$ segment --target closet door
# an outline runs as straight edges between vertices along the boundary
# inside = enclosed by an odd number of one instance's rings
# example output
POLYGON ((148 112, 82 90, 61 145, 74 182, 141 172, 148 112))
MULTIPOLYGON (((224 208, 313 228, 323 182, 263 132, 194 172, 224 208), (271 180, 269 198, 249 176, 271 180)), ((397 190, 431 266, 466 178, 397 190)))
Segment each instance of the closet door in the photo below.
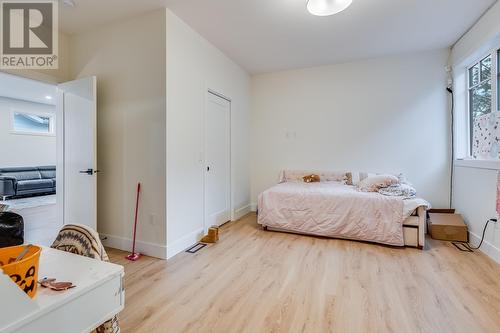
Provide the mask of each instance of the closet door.
POLYGON ((231 102, 226 99, 212 93, 208 91, 205 115, 205 160, 206 164, 205 177, 205 228, 215 225, 220 225, 230 220, 230 145, 230 118, 231 102))

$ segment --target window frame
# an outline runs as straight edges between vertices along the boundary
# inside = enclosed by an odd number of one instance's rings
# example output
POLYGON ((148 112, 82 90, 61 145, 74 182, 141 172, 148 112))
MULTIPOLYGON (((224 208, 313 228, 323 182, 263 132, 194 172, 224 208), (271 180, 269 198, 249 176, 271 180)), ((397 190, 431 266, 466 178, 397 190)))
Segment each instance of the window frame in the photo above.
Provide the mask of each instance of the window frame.
MULTIPOLYGON (((496 92, 492 98, 496 99, 496 111, 500 111, 500 58, 500 43, 496 48, 496 53, 494 50, 494 52, 496 56, 496 60, 492 65, 492 71, 493 79, 492 86, 494 83, 494 85, 496 92)), ((492 88, 493 90, 493 85, 492 88)))
POLYGON ((500 70, 499 66, 500 58, 500 43, 493 48, 484 53, 480 57, 476 57, 465 69, 466 87, 467 128, 467 159, 475 161, 498 161, 493 159, 485 160, 477 159, 472 155, 473 141, 472 143, 473 128, 471 104, 471 90, 487 81, 487 80, 481 81, 481 68, 479 73, 479 82, 475 85, 470 86, 470 71, 475 65, 479 64, 479 69, 481 67, 480 62, 490 56, 491 56, 491 71, 489 80, 491 80, 491 113, 496 112, 500 112, 500 101, 499 96, 500 92, 498 89, 498 82, 500 79, 500 70))
POLYGON ((56 122, 55 124, 56 119, 56 115, 52 113, 32 111, 28 111, 15 109, 10 109, 10 134, 20 135, 43 136, 55 136, 56 122), (49 131, 47 132, 23 131, 15 128, 15 114, 22 114, 40 116, 49 118, 49 131))

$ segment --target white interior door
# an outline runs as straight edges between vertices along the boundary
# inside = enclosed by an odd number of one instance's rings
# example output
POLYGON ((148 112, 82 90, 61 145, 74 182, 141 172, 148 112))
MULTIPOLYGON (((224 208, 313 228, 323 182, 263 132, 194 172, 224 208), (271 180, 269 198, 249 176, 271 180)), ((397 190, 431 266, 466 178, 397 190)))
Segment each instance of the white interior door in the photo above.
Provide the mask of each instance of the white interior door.
POLYGON ((63 126, 62 130, 63 136, 62 145, 59 149, 59 161, 57 170, 62 173, 58 178, 63 180, 63 184, 58 184, 57 192, 63 203, 61 213, 64 224, 82 224, 92 227, 95 231, 97 227, 97 152, 96 146, 97 134, 97 122, 96 77, 90 77, 64 83, 59 85, 59 111, 63 126))
POLYGON ((220 225, 230 220, 230 110, 231 106, 229 101, 214 94, 209 92, 207 96, 207 102, 205 118, 205 158, 206 164, 205 187, 205 229, 212 225, 220 225))

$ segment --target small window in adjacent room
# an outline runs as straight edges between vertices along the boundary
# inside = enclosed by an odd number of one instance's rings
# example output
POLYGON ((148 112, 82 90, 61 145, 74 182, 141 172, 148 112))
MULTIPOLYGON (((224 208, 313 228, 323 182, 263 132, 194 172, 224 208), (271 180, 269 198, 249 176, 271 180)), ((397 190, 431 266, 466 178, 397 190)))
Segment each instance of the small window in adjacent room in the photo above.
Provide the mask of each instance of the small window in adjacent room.
POLYGON ((472 158, 481 159, 496 158, 498 154, 497 143, 490 142, 492 134, 487 132, 491 130, 489 124, 496 121, 496 115, 492 113, 492 62, 493 58, 491 54, 472 65, 468 70, 469 104, 469 113, 471 136, 470 135, 471 152, 472 158), (495 156, 492 156, 492 148, 495 148, 495 156), (495 147, 491 146, 495 143, 495 147))
POLYGON ((44 135, 54 135, 54 116, 49 114, 43 114, 13 111, 11 124, 12 132, 16 134, 44 135))

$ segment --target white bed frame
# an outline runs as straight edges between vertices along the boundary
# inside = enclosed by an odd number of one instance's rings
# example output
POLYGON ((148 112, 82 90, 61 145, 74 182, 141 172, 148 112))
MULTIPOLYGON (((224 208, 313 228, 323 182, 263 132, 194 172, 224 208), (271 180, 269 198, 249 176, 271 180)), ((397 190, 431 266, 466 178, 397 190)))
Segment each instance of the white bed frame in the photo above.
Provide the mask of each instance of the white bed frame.
POLYGON ((425 244, 426 226, 427 226, 426 219, 426 208, 422 206, 418 207, 415 214, 407 218, 403 223, 403 228, 404 242, 405 246, 410 247, 415 247, 421 249, 425 248, 425 244))
MULTIPOLYGON (((417 248, 422 250, 425 246, 426 222, 426 211, 425 207, 421 206, 417 208, 414 214, 406 219, 403 223, 403 228, 404 246, 417 248)), ((262 225, 262 229, 267 230, 284 232, 293 233, 298 233, 288 230, 279 228, 269 227, 265 225, 262 225)))

